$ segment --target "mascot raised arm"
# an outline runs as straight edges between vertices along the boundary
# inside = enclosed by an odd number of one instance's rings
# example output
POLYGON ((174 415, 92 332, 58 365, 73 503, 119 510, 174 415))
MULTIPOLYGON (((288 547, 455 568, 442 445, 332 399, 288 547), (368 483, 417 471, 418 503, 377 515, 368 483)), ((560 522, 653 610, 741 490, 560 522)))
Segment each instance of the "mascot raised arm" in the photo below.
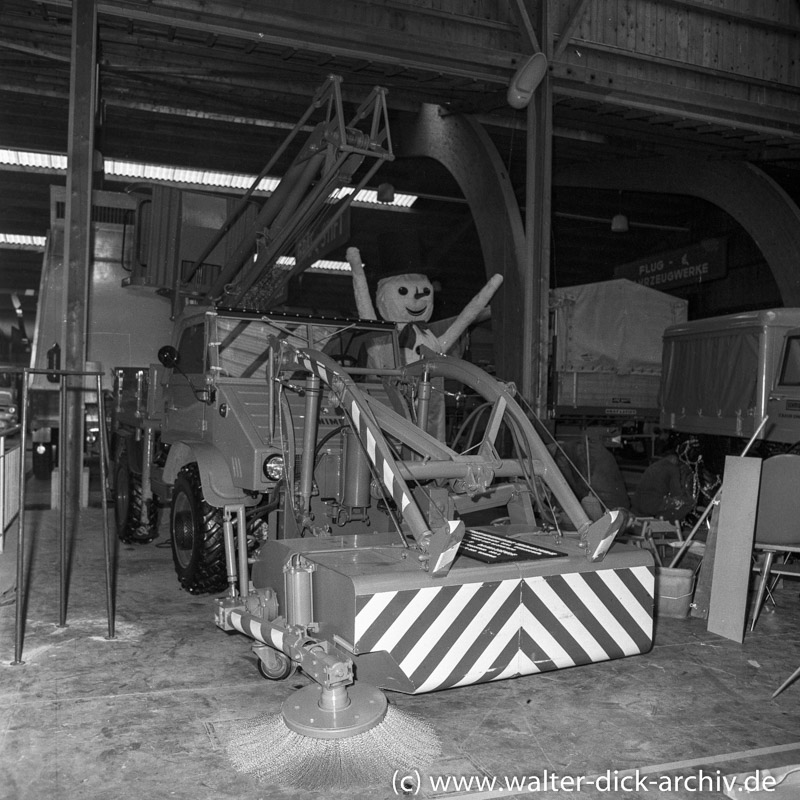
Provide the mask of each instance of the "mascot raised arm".
MULTIPOLYGON (((488 304, 502 282, 502 276, 496 273, 472 300, 468 303, 457 317, 429 324, 433 312, 434 290, 430 278, 417 270, 422 259, 409 254, 408 247, 395 238, 396 248, 390 256, 395 263, 388 271, 384 266, 376 287, 376 304, 381 319, 395 323, 399 332, 399 344, 405 365, 420 359, 422 345, 440 354, 447 354, 469 327, 485 315, 488 304)), ((347 249, 346 258, 351 268, 357 310, 362 319, 378 319, 371 297, 367 279, 359 251, 355 246, 347 249)), ((444 441, 445 427, 443 394, 438 390, 431 399, 428 431, 444 441)), ((376 348, 369 355, 370 366, 380 368, 390 366, 387 349, 376 348)))
MULTIPOLYGON (((376 304, 381 319, 395 323, 399 331, 400 344, 406 363, 410 363, 420 358, 420 348, 423 344, 438 353, 446 354, 470 326, 481 318, 503 279, 501 275, 495 274, 474 298, 469 302, 455 319, 444 320, 433 326, 428 324, 433 313, 434 291, 432 283, 426 275, 418 272, 406 271, 382 276, 378 282, 376 292, 376 304)), ((367 279, 359 250, 354 247, 349 247, 346 256, 352 272, 355 298, 359 316, 363 319, 378 319, 371 298, 367 279)))

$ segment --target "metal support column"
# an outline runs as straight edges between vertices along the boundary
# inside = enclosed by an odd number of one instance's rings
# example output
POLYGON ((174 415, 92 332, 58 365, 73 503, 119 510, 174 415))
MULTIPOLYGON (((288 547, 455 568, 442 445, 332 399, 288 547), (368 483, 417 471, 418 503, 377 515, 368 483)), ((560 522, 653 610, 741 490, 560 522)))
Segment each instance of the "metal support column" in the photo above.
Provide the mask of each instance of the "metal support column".
MULTIPOLYGON (((549 73, 546 72, 527 109, 527 156, 525 230, 525 247, 523 335, 523 368, 522 395, 533 399, 534 412, 543 420, 546 413, 547 392, 550 267, 550 237, 552 162, 552 92, 549 73)), ((537 9, 536 20, 540 41, 549 62, 552 50, 552 38, 549 28, 547 3, 541 3, 537 9)))
POLYGON ((96 384, 98 411, 100 454, 100 479, 101 503, 103 522, 103 545, 108 631, 107 639, 112 640, 116 638, 115 631, 115 611, 113 569, 109 537, 107 494, 108 490, 108 466, 109 462, 108 443, 106 425, 105 402, 102 386, 102 373, 97 373, 96 378, 96 384))
MULTIPOLYGON (((80 499, 83 462, 82 455, 82 442, 79 451, 81 458, 76 471, 68 455, 75 448, 74 438, 64 435, 69 425, 68 419, 67 376, 62 373, 59 377, 60 436, 58 447, 59 487, 59 614, 58 627, 66 627, 69 563, 71 559, 67 543, 68 537, 68 504, 74 502, 77 506, 73 514, 73 519, 77 520, 80 499), (67 477, 70 472, 77 472, 78 476, 77 491, 67 477)), ((80 401, 77 405, 82 408, 80 401)))
POLYGON ((28 416, 28 394, 29 374, 26 369, 23 373, 22 387, 20 401, 20 417, 21 427, 20 436, 21 462, 19 474, 19 500, 20 504, 18 520, 18 533, 16 567, 15 625, 14 660, 11 665, 23 665, 22 654, 24 631, 24 614, 26 599, 26 595, 24 591, 25 577, 25 551, 26 547, 25 534, 25 483, 26 471, 25 456, 27 444, 28 416))
MULTIPOLYGON (((66 215, 65 226, 64 275, 65 279, 62 339, 65 371, 76 373, 84 370, 87 356, 87 315, 91 257, 92 176, 94 163, 94 136, 96 101, 96 58, 97 16, 95 0, 74 0, 72 8, 72 26, 66 215)), ((72 375, 66 379, 64 418, 65 425, 61 430, 60 449, 70 460, 65 470, 66 459, 61 459, 62 481, 66 481, 62 502, 66 529, 72 534, 79 513, 81 480, 83 469, 83 415, 84 399, 82 378, 72 375)), ((62 625, 66 609, 62 606, 62 625)))

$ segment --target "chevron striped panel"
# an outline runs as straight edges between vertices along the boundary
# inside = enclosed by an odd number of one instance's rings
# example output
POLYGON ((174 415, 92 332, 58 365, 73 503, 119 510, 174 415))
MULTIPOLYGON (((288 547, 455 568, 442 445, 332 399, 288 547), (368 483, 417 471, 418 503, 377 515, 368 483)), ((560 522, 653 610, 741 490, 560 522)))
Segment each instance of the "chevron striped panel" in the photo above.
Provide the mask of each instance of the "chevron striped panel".
POLYGON ((647 651, 652 643, 654 576, 651 568, 642 566, 554 575, 383 592, 358 597, 355 624, 355 648, 358 653, 387 651, 418 693, 500 679, 629 656, 647 651))

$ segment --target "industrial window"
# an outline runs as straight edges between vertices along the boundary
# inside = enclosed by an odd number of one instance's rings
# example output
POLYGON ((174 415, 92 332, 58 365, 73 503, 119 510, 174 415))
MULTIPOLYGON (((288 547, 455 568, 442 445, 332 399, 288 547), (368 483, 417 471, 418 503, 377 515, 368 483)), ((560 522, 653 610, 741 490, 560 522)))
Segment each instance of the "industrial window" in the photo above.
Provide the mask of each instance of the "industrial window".
POLYGON ((197 374, 205 371, 205 347, 204 324, 200 323, 186 329, 181 336, 178 348, 179 356, 179 366, 186 374, 197 374))
POLYGON ((796 386, 800 385, 800 336, 793 336, 787 338, 780 378, 780 385, 796 386))
POLYGON ((217 351, 220 376, 239 378, 267 377, 267 363, 269 356, 268 338, 273 337, 277 342, 284 341, 299 349, 310 348, 321 351, 346 367, 366 366, 366 351, 371 347, 380 347, 384 349, 382 368, 393 370, 396 366, 391 335, 384 330, 361 330, 353 324, 339 325, 314 324, 303 322, 275 320, 259 320, 219 316, 216 320, 216 335, 211 337, 219 340, 217 351))

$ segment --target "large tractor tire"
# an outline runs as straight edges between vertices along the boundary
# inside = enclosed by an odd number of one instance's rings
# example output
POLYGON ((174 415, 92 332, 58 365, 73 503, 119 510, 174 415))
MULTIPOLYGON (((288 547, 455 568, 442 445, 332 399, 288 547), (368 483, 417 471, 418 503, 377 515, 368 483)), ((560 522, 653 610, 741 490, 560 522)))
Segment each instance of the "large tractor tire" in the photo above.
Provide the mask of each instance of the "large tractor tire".
POLYGON ((192 463, 182 468, 177 476, 173 491, 170 524, 173 559, 176 572, 182 587, 193 594, 213 593, 221 591, 227 586, 227 574, 225 558, 222 510, 212 507, 204 500, 199 472, 196 464, 192 463))
POLYGON ((119 454, 115 462, 114 475, 115 496, 114 501, 117 536, 124 543, 146 544, 154 540, 158 534, 158 506, 152 498, 146 502, 146 510, 142 510, 142 485, 141 476, 135 474, 129 469, 127 453, 123 450, 119 454))

